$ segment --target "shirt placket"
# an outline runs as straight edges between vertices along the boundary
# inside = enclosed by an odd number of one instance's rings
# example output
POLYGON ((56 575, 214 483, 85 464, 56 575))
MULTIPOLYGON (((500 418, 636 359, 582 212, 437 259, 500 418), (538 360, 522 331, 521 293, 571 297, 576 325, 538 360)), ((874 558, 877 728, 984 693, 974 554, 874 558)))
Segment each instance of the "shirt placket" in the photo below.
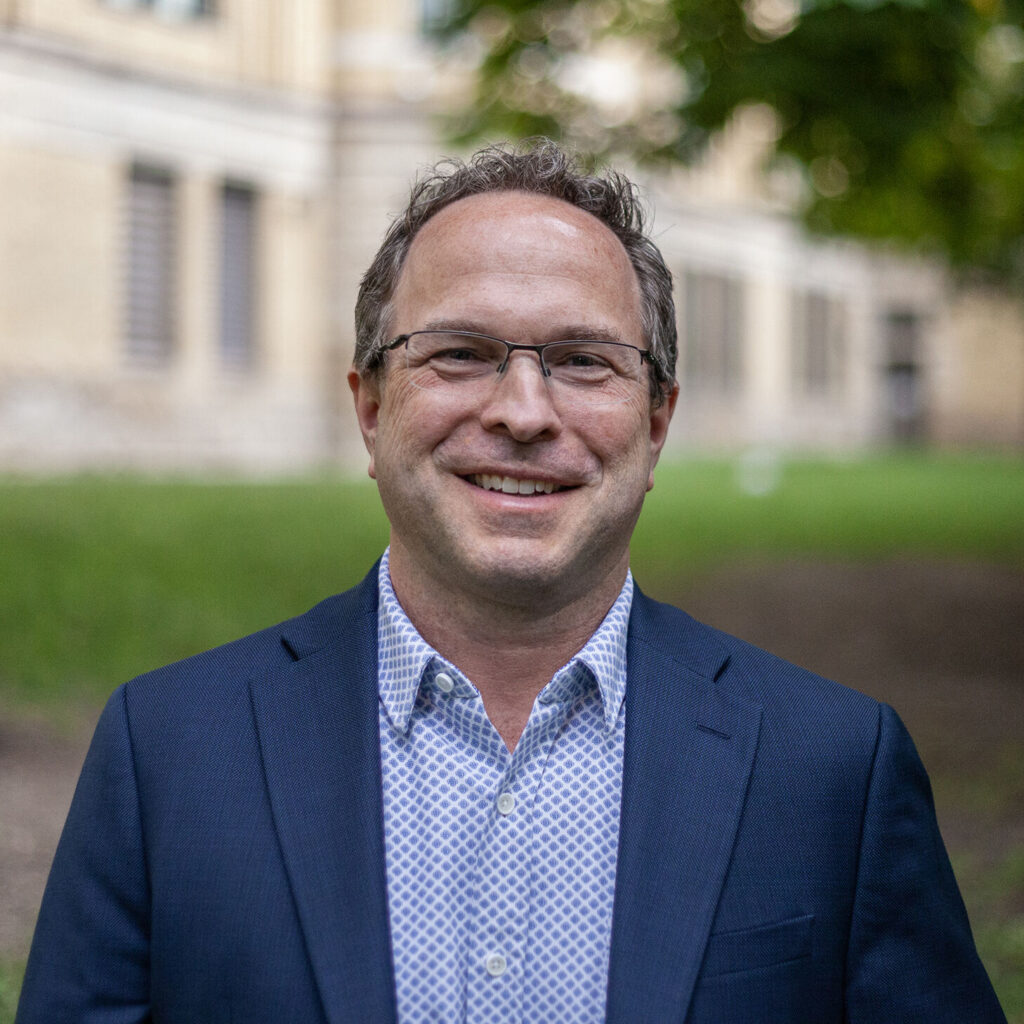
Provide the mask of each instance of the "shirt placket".
POLYGON ((494 788, 490 818, 472 876, 470 888, 470 916, 466 957, 466 1024, 503 1024, 522 1021, 527 948, 532 912, 531 881, 534 852, 533 811, 553 742, 564 724, 571 703, 546 699, 537 701, 513 754, 504 753, 504 769, 494 788))

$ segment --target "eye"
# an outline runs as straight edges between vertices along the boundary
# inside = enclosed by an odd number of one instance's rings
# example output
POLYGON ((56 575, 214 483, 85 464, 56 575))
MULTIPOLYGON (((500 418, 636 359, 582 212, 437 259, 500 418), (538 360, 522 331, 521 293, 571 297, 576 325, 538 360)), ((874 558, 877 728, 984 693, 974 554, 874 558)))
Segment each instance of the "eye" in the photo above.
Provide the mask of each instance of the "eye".
POLYGON ((608 367, 609 363, 604 359, 590 351, 571 351, 566 353, 558 359, 559 363, 563 365, 581 369, 588 368, 599 368, 608 367))
POLYGON ((431 361, 457 363, 469 363, 487 359, 484 354, 470 347, 461 347, 457 348, 446 348, 438 350, 430 355, 431 361))
POLYGON ((599 342, 588 341, 556 344, 546 350, 546 364, 554 377, 573 383, 599 383, 620 372, 614 358, 618 351, 599 342))

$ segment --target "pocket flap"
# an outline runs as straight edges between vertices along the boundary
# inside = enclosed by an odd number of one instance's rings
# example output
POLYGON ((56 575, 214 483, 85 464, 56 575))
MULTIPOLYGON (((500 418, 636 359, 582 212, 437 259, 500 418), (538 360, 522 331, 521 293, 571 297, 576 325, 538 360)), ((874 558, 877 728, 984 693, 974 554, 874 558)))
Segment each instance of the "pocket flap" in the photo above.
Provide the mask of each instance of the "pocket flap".
POLYGON ((702 970, 702 977, 770 966, 808 956, 811 951, 811 938, 814 915, 810 914, 754 928, 712 934, 709 939, 702 970))

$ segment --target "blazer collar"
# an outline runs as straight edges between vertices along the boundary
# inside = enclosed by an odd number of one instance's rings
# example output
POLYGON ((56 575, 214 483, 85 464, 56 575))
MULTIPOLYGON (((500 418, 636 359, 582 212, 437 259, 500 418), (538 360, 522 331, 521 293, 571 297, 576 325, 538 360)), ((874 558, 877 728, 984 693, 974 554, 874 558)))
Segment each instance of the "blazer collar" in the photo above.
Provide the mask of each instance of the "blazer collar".
POLYGON ((607 1024, 624 1024, 685 1019, 730 859, 758 740, 761 708, 721 691, 715 682, 727 665, 728 653, 714 632, 678 610, 653 602, 636 592, 630 626, 622 807, 612 931, 607 1024))
POLYGON ((387 1024, 395 1020, 394 987, 387 910, 378 729, 376 665, 376 577, 372 571, 359 587, 321 605, 285 627, 281 640, 297 660, 252 681, 250 691, 273 817, 327 1021, 366 1020, 387 1024))

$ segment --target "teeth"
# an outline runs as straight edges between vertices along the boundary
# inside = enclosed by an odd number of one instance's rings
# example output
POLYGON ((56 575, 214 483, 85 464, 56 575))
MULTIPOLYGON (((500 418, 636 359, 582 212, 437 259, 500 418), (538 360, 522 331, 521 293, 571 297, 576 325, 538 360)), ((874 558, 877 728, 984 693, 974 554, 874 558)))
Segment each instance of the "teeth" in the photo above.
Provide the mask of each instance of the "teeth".
POLYGON ((478 474, 471 477, 472 482, 481 487, 488 490, 499 491, 509 494, 530 495, 537 493, 550 494, 559 488, 554 483, 528 479, 521 480, 515 478, 489 474, 478 474))

